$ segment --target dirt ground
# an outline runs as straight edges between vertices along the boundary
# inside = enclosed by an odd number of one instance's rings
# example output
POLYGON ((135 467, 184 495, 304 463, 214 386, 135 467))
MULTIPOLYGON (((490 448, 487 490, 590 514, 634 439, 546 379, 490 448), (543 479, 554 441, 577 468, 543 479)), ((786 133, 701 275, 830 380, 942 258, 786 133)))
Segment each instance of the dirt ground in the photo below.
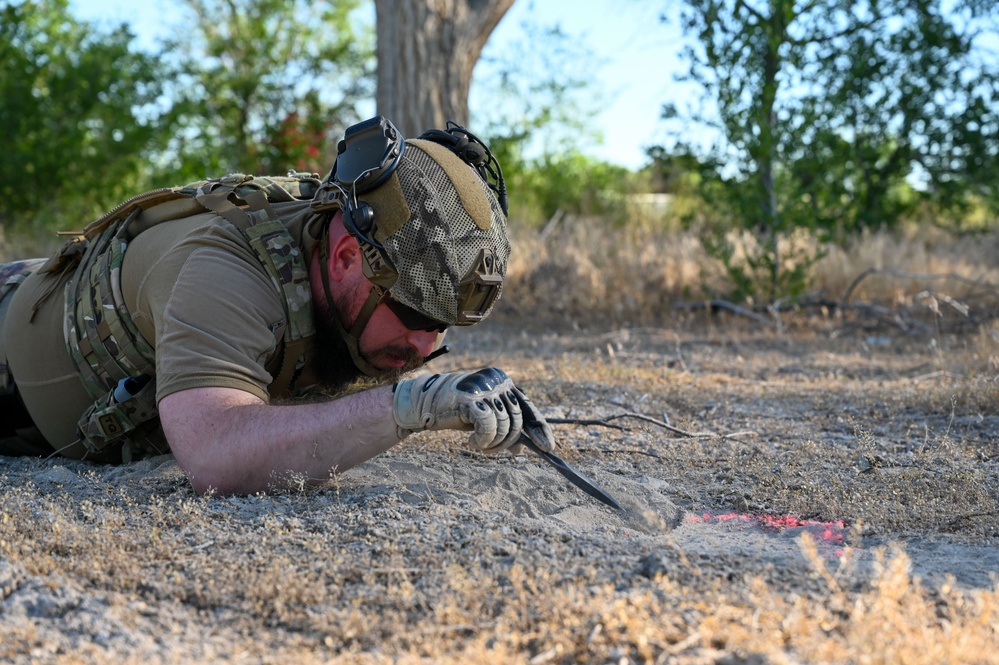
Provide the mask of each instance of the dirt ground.
POLYGON ((197 498, 169 455, 115 468, 74 462, 0 458, 0 661, 14 663, 264 663, 365 662, 600 663, 999 662, 999 336, 991 328, 954 335, 912 334, 802 315, 777 328, 722 314, 663 327, 562 329, 497 317, 470 331, 456 330, 435 370, 503 366, 550 419, 607 419, 606 424, 556 424, 561 456, 626 506, 620 514, 591 499, 532 454, 491 458, 464 451, 456 434, 422 434, 317 489, 290 478, 269 495, 197 498))

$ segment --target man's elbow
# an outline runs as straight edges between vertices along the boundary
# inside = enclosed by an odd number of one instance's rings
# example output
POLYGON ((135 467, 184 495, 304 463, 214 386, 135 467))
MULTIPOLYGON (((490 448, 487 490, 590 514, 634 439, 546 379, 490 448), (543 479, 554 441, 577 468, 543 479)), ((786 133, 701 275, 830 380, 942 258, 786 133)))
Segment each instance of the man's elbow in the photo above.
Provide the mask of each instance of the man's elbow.
POLYGON ((196 493, 203 496, 223 496, 251 494, 259 489, 253 481, 251 470, 244 468, 237 468, 237 460, 221 453, 219 447, 202 438, 199 445, 191 445, 186 437, 170 437, 168 432, 168 440, 175 459, 196 493))
POLYGON ((246 483, 241 479, 208 464, 189 464, 179 463, 195 492, 201 496, 221 496, 244 495, 253 493, 254 489, 248 488, 246 483))
POLYGON ((160 419, 163 430, 175 458, 194 489, 200 495, 246 495, 261 489, 253 474, 253 469, 246 466, 247 454, 235 443, 241 439, 235 426, 234 407, 244 406, 248 401, 254 404, 259 403, 258 399, 236 391, 217 389, 194 389, 174 393, 163 398, 159 403, 160 419))

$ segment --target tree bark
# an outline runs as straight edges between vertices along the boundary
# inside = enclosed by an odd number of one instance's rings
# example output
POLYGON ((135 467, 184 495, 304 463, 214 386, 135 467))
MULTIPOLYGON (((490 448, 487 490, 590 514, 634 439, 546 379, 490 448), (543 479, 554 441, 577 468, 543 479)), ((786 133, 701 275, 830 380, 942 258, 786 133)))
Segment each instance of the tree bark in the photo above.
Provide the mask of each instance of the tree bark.
POLYGON ((443 128, 448 119, 464 125, 468 122, 468 97, 473 69, 488 38, 515 0, 375 0, 378 69, 376 103, 378 113, 387 117, 409 138, 429 128, 443 128))

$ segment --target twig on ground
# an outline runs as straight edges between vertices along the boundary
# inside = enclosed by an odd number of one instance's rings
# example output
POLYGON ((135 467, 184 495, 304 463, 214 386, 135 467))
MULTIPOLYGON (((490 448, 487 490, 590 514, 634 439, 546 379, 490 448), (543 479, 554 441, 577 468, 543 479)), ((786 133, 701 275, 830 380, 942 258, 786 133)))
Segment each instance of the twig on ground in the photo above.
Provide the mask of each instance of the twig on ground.
POLYGON ((559 418, 548 418, 546 419, 549 424, 572 424, 584 426, 601 426, 624 431, 630 431, 630 428, 610 423, 607 421, 621 416, 613 416, 605 419, 559 418))
POLYGON ((853 292, 865 278, 871 275, 878 274, 908 279, 933 280, 944 280, 949 279, 987 288, 993 291, 999 290, 999 286, 986 282, 969 278, 955 273, 925 274, 891 269, 869 268, 863 272, 850 284, 840 302, 840 307, 845 308, 853 292))
POLYGON ((676 352, 677 361, 684 372, 690 372, 684 360, 681 350, 681 341, 678 334, 674 333, 676 352))
POLYGON ((953 273, 918 273, 889 269, 869 268, 858 275, 845 291, 839 303, 840 319, 849 311, 855 311, 864 316, 896 325, 904 332, 910 332, 916 329, 925 333, 939 332, 942 313, 940 307, 941 302, 948 305, 963 317, 958 320, 957 326, 976 325, 995 317, 994 301, 999 297, 999 285, 953 273), (873 275, 885 275, 896 278, 927 281, 942 281, 947 280, 972 285, 978 289, 962 296, 960 301, 946 294, 923 289, 911 299, 933 314, 937 320, 935 328, 917 320, 910 308, 903 306, 890 308, 869 303, 849 303, 862 281, 873 275), (977 302, 987 300, 991 302, 977 302))
POLYGON ((976 517, 990 517, 996 514, 994 511, 989 511, 985 512, 976 512, 959 515, 946 521, 943 525, 945 527, 954 527, 960 523, 976 517))
POLYGON ((756 436, 757 432, 749 431, 743 431, 726 434, 721 434, 713 432, 690 432, 673 426, 663 421, 643 414, 631 412, 616 414, 599 419, 551 418, 546 419, 551 424, 574 424, 588 426, 601 426, 630 432, 629 428, 614 424, 609 421, 625 418, 633 418, 645 421, 667 430, 685 438, 714 438, 729 439, 744 436, 756 436))
POLYGON ((647 450, 624 448, 605 448, 601 447, 600 451, 604 453, 618 453, 642 455, 659 460, 668 459, 657 453, 647 450))
POLYGON ((691 311, 700 309, 721 310, 726 310, 736 314, 766 325, 773 323, 771 319, 767 317, 728 301, 715 299, 705 302, 677 303, 673 308, 691 311))
POLYGON ((910 381, 917 382, 942 378, 960 379, 965 378, 960 374, 945 370, 939 370, 933 372, 908 378, 910 381))

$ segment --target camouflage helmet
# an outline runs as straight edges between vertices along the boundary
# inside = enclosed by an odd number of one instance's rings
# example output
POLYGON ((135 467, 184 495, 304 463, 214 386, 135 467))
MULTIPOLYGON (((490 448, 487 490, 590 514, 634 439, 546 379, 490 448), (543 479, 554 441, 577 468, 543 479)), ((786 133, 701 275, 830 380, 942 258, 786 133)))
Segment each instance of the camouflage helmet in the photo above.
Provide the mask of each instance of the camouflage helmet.
POLYGON ((442 325, 471 325, 486 317, 500 294, 510 255, 504 188, 500 167, 484 145, 464 129, 450 122, 447 130, 429 130, 417 139, 403 140, 389 120, 377 117, 348 129, 338 148, 338 160, 312 205, 320 211, 334 204, 344 212, 344 225, 358 241, 364 257, 364 274, 395 301, 442 325))

